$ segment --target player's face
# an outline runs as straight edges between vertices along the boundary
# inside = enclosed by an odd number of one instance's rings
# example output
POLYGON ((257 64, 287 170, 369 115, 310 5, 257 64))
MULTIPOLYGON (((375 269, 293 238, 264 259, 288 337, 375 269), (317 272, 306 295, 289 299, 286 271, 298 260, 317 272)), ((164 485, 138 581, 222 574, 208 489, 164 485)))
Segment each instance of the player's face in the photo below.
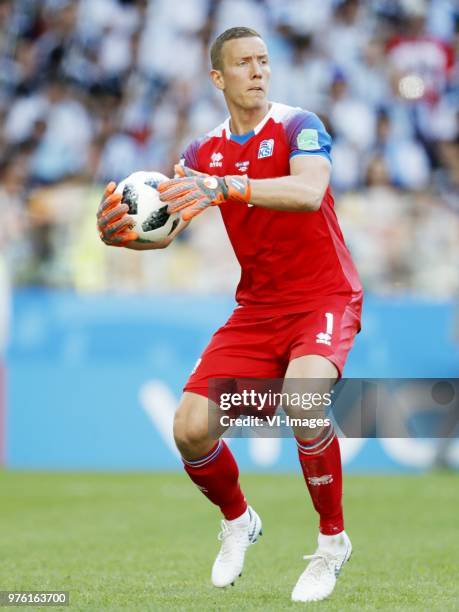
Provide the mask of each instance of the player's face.
POLYGON ((211 71, 214 82, 218 88, 223 90, 227 100, 246 110, 261 108, 266 105, 268 88, 270 76, 270 69, 267 48, 262 39, 257 37, 251 37, 230 40, 225 43, 222 50, 222 71, 211 71))

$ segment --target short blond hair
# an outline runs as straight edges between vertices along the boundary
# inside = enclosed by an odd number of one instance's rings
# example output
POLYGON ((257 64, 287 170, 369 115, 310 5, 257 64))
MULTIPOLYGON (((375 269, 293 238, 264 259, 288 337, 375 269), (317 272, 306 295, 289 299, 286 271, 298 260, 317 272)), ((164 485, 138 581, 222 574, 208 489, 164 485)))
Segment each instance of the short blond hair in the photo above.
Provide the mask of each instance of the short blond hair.
POLYGON ((218 70, 222 70, 222 50, 224 43, 230 40, 235 39, 251 37, 257 37, 261 38, 260 34, 256 30, 246 27, 234 27, 226 30, 216 38, 211 47, 210 52, 210 56, 212 69, 218 70))

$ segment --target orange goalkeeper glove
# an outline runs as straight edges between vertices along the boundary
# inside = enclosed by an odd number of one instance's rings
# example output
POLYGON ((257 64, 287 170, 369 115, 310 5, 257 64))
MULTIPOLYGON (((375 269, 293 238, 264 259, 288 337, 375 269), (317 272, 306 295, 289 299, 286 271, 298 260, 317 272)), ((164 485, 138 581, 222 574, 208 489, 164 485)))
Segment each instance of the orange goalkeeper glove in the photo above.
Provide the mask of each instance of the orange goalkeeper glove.
POLYGON ((126 214, 129 209, 127 205, 121 203, 122 198, 122 194, 114 193, 117 185, 112 180, 106 187, 100 204, 97 213, 97 227, 101 240, 106 244, 112 246, 125 246, 128 242, 137 240, 138 236, 137 232, 133 231, 134 222, 132 218, 126 214))
POLYGON ((174 171, 179 177, 159 184, 157 188, 160 194, 160 200, 168 204, 168 214, 183 210, 182 219, 187 222, 202 212, 210 206, 220 205, 230 199, 245 203, 250 201, 250 182, 247 176, 229 176, 221 177, 204 174, 193 170, 184 166, 176 165, 174 171))

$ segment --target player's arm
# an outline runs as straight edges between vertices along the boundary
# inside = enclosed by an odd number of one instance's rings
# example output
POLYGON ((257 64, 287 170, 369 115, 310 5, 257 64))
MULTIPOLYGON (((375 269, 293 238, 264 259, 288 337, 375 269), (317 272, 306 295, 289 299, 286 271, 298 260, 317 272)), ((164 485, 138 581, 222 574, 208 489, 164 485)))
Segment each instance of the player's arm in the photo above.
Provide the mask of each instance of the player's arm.
POLYGON ((250 186, 250 204, 275 210, 290 211, 315 211, 319 209, 330 181, 331 169, 331 154, 332 140, 321 120, 315 114, 300 110, 289 117, 284 125, 289 152, 290 175, 274 179, 252 180, 250 186))
POLYGON ((214 205, 236 206, 241 203, 282 211, 312 212, 319 209, 330 179, 331 167, 331 139, 320 119, 312 113, 301 111, 292 115, 285 124, 290 163, 290 175, 269 179, 250 179, 246 176, 237 176, 229 175, 222 177, 197 175, 191 170, 185 168, 185 177, 163 182, 158 188, 161 200, 168 204, 168 213, 182 211, 182 219, 188 220, 199 214, 208 207, 214 205))
POLYGON ((210 206, 227 203, 232 206, 242 203, 283 211, 315 211, 319 209, 330 179, 331 165, 327 159, 319 155, 298 155, 290 159, 291 175, 270 179, 251 180, 246 176, 229 176, 221 177, 199 174, 185 167, 185 177, 163 182, 158 188, 161 200, 168 204, 168 213, 183 211, 182 219, 188 221, 210 206))
POLYGON ((284 211, 315 211, 319 209, 330 180, 331 164, 326 158, 319 155, 298 155, 290 159, 291 175, 279 178, 250 180, 250 203, 255 206, 284 211))

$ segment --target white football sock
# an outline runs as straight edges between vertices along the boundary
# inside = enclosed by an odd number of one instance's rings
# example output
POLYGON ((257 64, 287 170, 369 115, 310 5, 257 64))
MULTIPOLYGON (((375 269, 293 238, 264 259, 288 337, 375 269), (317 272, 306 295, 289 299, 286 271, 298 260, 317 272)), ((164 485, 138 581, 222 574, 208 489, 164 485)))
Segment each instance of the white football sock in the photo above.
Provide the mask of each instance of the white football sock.
POLYGON ((344 531, 338 534, 332 535, 326 535, 319 532, 318 541, 319 548, 327 551, 331 553, 335 553, 340 552, 346 547, 346 542, 343 536, 344 531))
POLYGON ((227 520, 228 525, 241 526, 248 526, 250 522, 250 516, 249 512, 248 507, 247 507, 246 511, 241 515, 235 519, 231 520, 227 520))

